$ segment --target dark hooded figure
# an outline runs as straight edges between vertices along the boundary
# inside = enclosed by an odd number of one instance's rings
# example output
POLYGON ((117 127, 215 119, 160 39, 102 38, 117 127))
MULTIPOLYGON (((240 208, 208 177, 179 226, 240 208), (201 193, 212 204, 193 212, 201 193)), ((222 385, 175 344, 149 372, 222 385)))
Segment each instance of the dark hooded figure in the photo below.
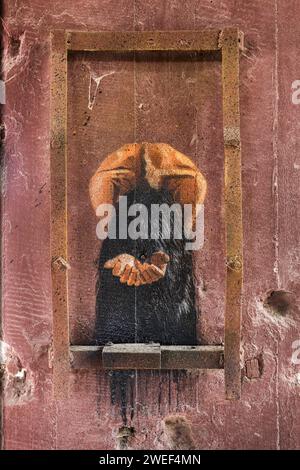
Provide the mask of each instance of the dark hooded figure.
MULTIPOLYGON (((197 345, 196 328, 195 290, 193 279, 192 258, 191 253, 186 250, 186 239, 174 239, 174 223, 170 228, 170 238, 164 239, 168 234, 167 227, 160 217, 159 226, 159 238, 154 240, 150 238, 133 240, 129 238, 124 240, 117 238, 112 240, 108 238, 103 242, 99 260, 96 302, 96 340, 99 344, 114 343, 154 342, 169 345, 197 345), (104 268, 105 262, 124 253, 129 254, 141 261, 149 260, 153 254, 161 251, 169 256, 165 276, 155 282, 136 287, 121 283, 119 277, 113 276, 112 271, 104 268)), ((138 187, 127 195, 128 207, 135 203, 143 204, 147 208, 148 218, 146 222, 150 232, 151 223, 158 222, 151 220, 151 204, 167 204, 171 206, 174 202, 173 197, 166 191, 143 187, 138 187)), ((116 227, 118 227, 119 215, 119 203, 116 207, 116 227)))
MULTIPOLYGON (((132 144, 123 147, 105 159, 91 180, 90 195, 95 210, 102 204, 112 203, 115 208, 115 220, 110 220, 116 226, 116 235, 114 239, 106 238, 102 244, 98 265, 98 276, 96 294, 96 316, 95 339, 97 344, 118 343, 145 343, 152 342, 168 345, 197 345, 196 327, 197 317, 191 252, 187 251, 183 218, 180 238, 175 225, 183 215, 182 206, 187 203, 195 207, 204 201, 206 190, 206 183, 204 177, 189 159, 166 144, 132 144), (146 226, 148 237, 133 239, 129 236, 123 240, 119 233, 119 220, 122 214, 119 197, 126 195, 128 208, 133 204, 142 204, 146 209, 146 215, 140 219, 140 230, 146 226), (177 203, 169 225, 163 217, 158 219, 153 217, 151 209, 154 204, 171 206, 177 203), (136 275, 135 282, 130 283, 122 274, 124 267, 118 260, 125 255, 134 261, 136 275), (156 229, 157 237, 151 238, 152 228, 156 229), (154 261, 161 258, 165 261, 162 265, 154 261), (148 275, 154 272, 154 278, 148 275)), ((125 424, 128 396, 132 395, 128 390, 129 379, 133 376, 133 371, 112 371, 111 376, 112 401, 120 403, 123 420, 125 424)), ((128 229, 132 219, 126 215, 128 229)), ((190 224, 194 227, 194 213, 190 224)))

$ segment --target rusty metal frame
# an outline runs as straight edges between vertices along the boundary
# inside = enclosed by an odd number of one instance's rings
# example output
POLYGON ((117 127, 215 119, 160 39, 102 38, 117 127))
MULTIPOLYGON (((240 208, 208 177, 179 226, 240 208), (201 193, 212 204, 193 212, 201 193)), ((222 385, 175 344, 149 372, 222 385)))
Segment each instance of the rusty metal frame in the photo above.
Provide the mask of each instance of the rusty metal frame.
POLYGON ((243 266, 241 160, 239 93, 239 50, 242 45, 243 35, 236 27, 222 30, 186 31, 108 32, 85 32, 60 30, 51 32, 51 255, 53 322, 53 342, 51 350, 55 396, 60 399, 68 396, 68 386, 70 369, 108 368, 163 369, 205 368, 212 369, 224 369, 225 379, 226 399, 239 399, 241 392, 240 341, 243 266), (199 52, 220 51, 222 56, 223 115, 224 141, 224 181, 227 273, 226 280, 226 295, 224 348, 220 346, 170 346, 131 344, 100 347, 96 346, 70 346, 69 331, 68 291, 67 180, 67 67, 68 51, 112 51, 116 52, 141 51, 195 51, 199 52))

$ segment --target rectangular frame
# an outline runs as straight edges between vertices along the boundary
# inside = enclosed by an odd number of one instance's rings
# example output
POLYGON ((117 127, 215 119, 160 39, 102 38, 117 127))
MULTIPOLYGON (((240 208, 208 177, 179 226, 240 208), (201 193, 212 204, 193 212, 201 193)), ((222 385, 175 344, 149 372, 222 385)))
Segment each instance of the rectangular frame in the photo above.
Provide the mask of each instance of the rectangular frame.
POLYGON ((239 399, 241 394, 240 342, 243 266, 242 188, 241 179, 241 152, 239 96, 239 51, 243 42, 243 34, 236 28, 228 28, 221 30, 185 31, 107 32, 88 32, 60 30, 51 32, 51 218, 51 261, 53 317, 53 330, 52 359, 55 398, 65 398, 68 394, 68 388, 70 368, 81 369, 97 368, 168 369, 191 368, 224 369, 226 399, 239 399), (95 346, 70 346, 69 331, 68 287, 67 189, 67 69, 68 51, 190 51, 198 52, 221 51, 222 59, 223 119, 224 151, 224 179, 226 250, 226 296, 224 346, 185 346, 135 345, 129 344, 99 347, 95 346))

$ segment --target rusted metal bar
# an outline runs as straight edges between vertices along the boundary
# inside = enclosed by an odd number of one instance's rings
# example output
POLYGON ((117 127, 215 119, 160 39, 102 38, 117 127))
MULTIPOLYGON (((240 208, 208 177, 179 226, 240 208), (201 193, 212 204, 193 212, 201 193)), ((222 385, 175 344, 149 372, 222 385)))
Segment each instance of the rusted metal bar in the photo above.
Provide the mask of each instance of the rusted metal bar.
POLYGON ((224 348, 221 346, 161 346, 161 369, 219 369, 223 368, 223 356, 224 348))
POLYGON ((70 346, 70 357, 71 365, 73 369, 103 369, 102 358, 102 353, 104 346, 70 346))
POLYGON ((67 182, 66 171, 66 159, 67 143, 66 139, 67 123, 67 59, 66 36, 65 31, 56 31, 51 34, 51 144, 51 233, 51 253, 53 328, 53 374, 54 392, 56 398, 65 398, 68 393, 68 375, 70 366, 69 355, 69 332, 67 286, 67 267, 64 263, 67 259, 67 215, 66 186, 67 182))
POLYGON ((219 40, 219 36, 222 30, 207 30, 203 31, 141 31, 137 32, 133 31, 121 32, 91 32, 67 31, 67 44, 68 50, 77 51, 113 51, 117 52, 140 51, 212 51, 220 49, 219 40))
POLYGON ((161 346, 157 344, 116 344, 109 346, 70 346, 71 360, 71 364, 74 369, 138 369, 142 370, 149 369, 222 369, 224 366, 223 355, 225 349, 221 346, 161 346))
POLYGON ((226 399, 239 399, 241 394, 240 338, 243 267, 243 245, 242 212, 241 155, 240 130, 239 91, 239 51, 241 36, 236 28, 224 30, 220 38, 222 49, 223 112, 224 139, 225 155, 225 213, 227 269, 226 290, 225 325, 225 339, 224 346, 226 399))
POLYGON ((160 344, 152 344, 134 343, 132 344, 115 344, 103 347, 102 358, 103 368, 108 369, 160 369, 161 363, 160 344))

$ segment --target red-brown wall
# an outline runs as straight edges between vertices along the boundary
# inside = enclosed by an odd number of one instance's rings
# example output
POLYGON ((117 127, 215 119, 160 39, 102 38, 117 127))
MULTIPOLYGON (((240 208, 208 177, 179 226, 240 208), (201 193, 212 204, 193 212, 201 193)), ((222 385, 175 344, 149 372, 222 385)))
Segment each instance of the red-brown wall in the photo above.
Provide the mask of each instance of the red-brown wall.
MULTIPOLYGON (((52 325, 49 233, 50 211, 49 148, 50 47, 49 34, 52 29, 104 30, 183 30, 237 26, 245 33, 245 48, 241 56, 241 112, 245 273, 242 336, 244 352, 242 398, 238 403, 224 400, 223 371, 201 371, 197 377, 189 375, 178 384, 173 380, 141 373, 136 375, 135 412, 131 424, 136 430, 130 447, 145 449, 165 447, 160 436, 161 420, 171 413, 180 413, 190 424, 197 448, 222 449, 287 449, 300 447, 300 365, 292 362, 292 343, 299 339, 300 236, 299 179, 300 106, 291 103, 292 82, 300 78, 298 44, 300 40, 299 3, 295 0, 223 0, 151 1, 129 0, 87 0, 83 2, 71 0, 6 0, 4 17, 6 90, 7 100, 4 119, 6 127, 5 158, 3 173, 3 339, 6 343, 7 381, 4 402, 4 448, 9 449, 111 449, 117 447, 117 432, 122 423, 118 410, 111 406, 109 380, 105 375, 94 372, 72 372, 70 399, 56 402, 52 396, 52 373, 48 365, 48 347, 51 342, 52 325), (285 304, 265 305, 271 291, 279 291, 279 299, 285 304)), ((172 61, 172 56, 159 65, 146 59, 136 63, 134 96, 132 62, 114 58, 104 63, 79 54, 70 60, 69 98, 70 180, 72 184, 70 230, 71 241, 70 262, 74 267, 70 275, 71 339, 82 344, 90 342, 94 283, 92 260, 98 248, 93 233, 93 214, 89 206, 86 183, 102 157, 128 141, 166 141, 195 160, 208 179, 209 191, 206 205, 205 246, 197 260, 196 274, 198 299, 202 309, 199 332, 205 342, 218 344, 222 339, 224 299, 224 264, 222 198, 222 180, 223 164, 220 71, 219 64, 211 61, 172 61), (117 73, 104 79, 92 110, 87 108, 91 69, 82 67, 84 60, 98 76, 114 67, 117 73), (114 116, 122 120, 122 126, 114 128, 114 116), (158 81, 165 76, 164 89, 158 81), (83 256, 82 245, 89 244, 83 256), (88 127, 83 121, 89 114, 88 127)))

